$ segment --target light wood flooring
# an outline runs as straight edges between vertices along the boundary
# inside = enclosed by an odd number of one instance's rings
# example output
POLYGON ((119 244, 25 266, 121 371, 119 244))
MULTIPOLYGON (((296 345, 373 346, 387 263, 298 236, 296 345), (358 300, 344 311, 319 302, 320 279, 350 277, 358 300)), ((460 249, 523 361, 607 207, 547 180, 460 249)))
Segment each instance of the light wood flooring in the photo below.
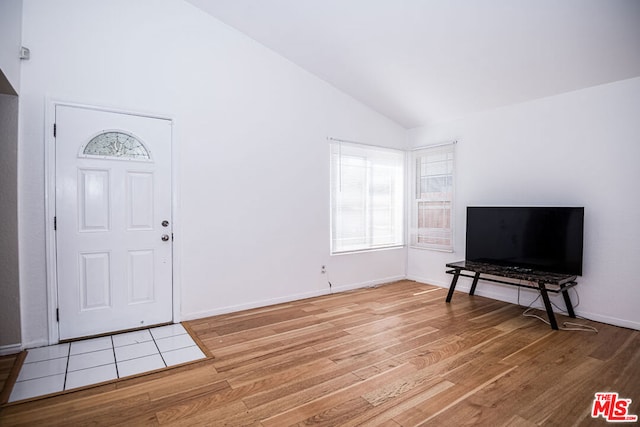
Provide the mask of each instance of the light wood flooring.
MULTIPOLYGON (((215 358, 169 370, 34 401, 6 406, 0 409, 0 425, 189 425, 270 426, 309 425, 344 426, 366 425, 377 426, 460 426, 607 425, 603 418, 592 419, 589 414, 596 391, 616 391, 621 397, 633 399, 629 413, 640 414, 640 331, 580 320, 598 328, 600 333, 553 331, 539 320, 522 317, 522 307, 456 292, 450 305, 444 302, 447 290, 406 280, 375 288, 359 290, 186 322, 215 358)), ((7 362, 0 363, 0 378, 6 378, 7 362)))

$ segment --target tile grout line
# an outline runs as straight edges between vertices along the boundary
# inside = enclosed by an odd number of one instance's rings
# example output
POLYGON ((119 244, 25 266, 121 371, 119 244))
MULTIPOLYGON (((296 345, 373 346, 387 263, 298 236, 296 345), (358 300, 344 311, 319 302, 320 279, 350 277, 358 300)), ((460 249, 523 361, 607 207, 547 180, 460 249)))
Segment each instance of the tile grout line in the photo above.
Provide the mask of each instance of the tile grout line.
POLYGON ((111 342, 113 355, 114 359, 114 364, 116 372, 116 378, 121 378, 120 375, 118 367, 118 363, 116 354, 115 349, 115 344, 113 340, 113 335, 110 335, 111 342))
MULTIPOLYGON (((31 378, 19 380, 14 381, 18 383, 29 381, 37 380, 54 376, 64 374, 62 373, 47 373, 40 376, 38 376, 31 378)), ((68 359, 67 356, 57 357, 51 359, 37 360, 39 361, 24 363, 21 368, 20 373, 22 373, 25 366, 25 365, 29 365, 42 362, 48 362, 59 359, 68 359)), ((68 360, 67 363, 68 365, 68 360)))
POLYGON ((66 390, 67 382, 67 376, 69 367, 70 359, 71 353, 70 355, 71 349, 71 343, 69 343, 68 346, 67 355, 66 359, 67 359, 65 368, 65 372, 64 375, 65 375, 63 383, 62 391, 64 391, 66 390))
POLYGON ((150 329, 149 332, 152 337, 153 342, 156 347, 164 365, 166 366, 164 367, 168 367, 168 366, 161 351, 160 350, 155 337, 151 331, 150 329))

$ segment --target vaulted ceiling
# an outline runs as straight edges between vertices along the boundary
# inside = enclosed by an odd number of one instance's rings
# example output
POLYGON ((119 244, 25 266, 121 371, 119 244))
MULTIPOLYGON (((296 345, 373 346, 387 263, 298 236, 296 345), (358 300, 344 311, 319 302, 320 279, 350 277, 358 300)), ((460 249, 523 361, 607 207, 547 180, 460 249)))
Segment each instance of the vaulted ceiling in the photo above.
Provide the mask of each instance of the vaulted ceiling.
POLYGON ((480 111, 624 79, 640 76, 640 0, 208 0, 187 0, 219 20, 233 27, 406 128, 423 126, 460 117, 480 111))

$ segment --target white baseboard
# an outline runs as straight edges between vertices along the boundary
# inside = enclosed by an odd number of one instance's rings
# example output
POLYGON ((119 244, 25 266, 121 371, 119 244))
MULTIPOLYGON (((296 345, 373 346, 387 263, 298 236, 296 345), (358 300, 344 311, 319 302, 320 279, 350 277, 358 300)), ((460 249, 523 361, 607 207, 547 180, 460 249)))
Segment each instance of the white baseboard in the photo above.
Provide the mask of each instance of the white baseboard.
POLYGON ((22 344, 22 348, 25 349, 29 349, 47 346, 57 344, 56 342, 50 343, 48 340, 44 339, 37 339, 39 340, 34 340, 27 342, 23 342, 22 344))
MULTIPOLYGON (((445 288, 449 288, 450 283, 445 283, 437 280, 433 280, 429 279, 419 276, 412 275, 408 275, 405 279, 415 281, 421 283, 445 288)), ((456 285, 456 289, 458 288, 456 285)))
POLYGON ((333 293, 339 292, 343 292, 351 290, 363 288, 376 286, 390 283, 406 279, 406 276, 395 276, 369 281, 345 285, 335 286, 332 289, 333 293))
POLYGON ((594 321, 627 328, 631 329, 640 330, 640 323, 624 319, 621 319, 600 314, 596 313, 586 312, 576 310, 576 316, 594 321))
POLYGON ((334 286, 330 289, 324 289, 308 292, 290 295, 283 297, 254 301, 249 303, 223 307, 217 308, 212 310, 208 310, 191 313, 182 313, 182 320, 186 321, 199 319, 218 315, 225 314, 256 308, 269 306, 324 295, 380 285, 405 279, 405 276, 395 276, 386 278, 363 282, 345 285, 334 286))
POLYGON ((277 304, 323 295, 329 293, 325 289, 316 291, 292 295, 284 297, 262 300, 253 301, 248 303, 222 307, 214 309, 190 313, 182 313, 182 320, 185 321, 200 319, 213 316, 241 311, 256 308, 264 307, 277 304))
POLYGON ((22 350, 22 346, 19 342, 18 344, 13 344, 0 346, 0 356, 10 355, 13 354, 20 353, 22 350))

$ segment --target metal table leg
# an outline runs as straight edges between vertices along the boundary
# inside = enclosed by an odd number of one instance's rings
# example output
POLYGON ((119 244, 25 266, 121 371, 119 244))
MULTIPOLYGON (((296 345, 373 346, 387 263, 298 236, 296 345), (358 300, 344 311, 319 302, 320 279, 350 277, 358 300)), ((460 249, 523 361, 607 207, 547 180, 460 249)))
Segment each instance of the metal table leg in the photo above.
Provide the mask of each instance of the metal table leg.
POLYGON ((446 302, 448 303, 450 302, 452 297, 461 271, 460 269, 456 269, 449 289, 448 294, 446 298, 446 302))
POLYGON ((469 295, 474 295, 475 291, 480 275, 480 273, 478 272, 476 272, 473 279, 472 285, 469 292, 469 295))
POLYGON ((549 298, 546 288, 544 283, 538 283, 539 288, 547 313, 550 324, 552 329, 557 330, 559 329, 557 323, 549 298))
POLYGON ((569 296, 567 288, 561 292, 563 296, 567 309, 568 315, 573 318, 576 318, 576 316, 573 309, 572 303, 569 296))

